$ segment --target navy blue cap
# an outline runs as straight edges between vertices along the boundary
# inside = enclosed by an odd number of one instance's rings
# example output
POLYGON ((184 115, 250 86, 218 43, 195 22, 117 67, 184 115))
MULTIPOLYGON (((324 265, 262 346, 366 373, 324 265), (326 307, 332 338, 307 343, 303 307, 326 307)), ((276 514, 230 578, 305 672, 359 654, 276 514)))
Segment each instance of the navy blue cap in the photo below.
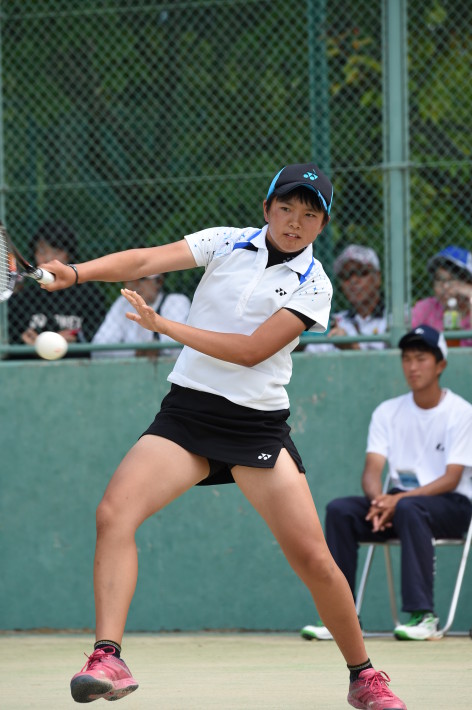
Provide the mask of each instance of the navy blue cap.
POLYGON ((447 356, 448 352, 446 342, 443 334, 430 326, 422 324, 404 335, 399 341, 398 346, 402 350, 410 346, 420 342, 428 346, 433 351, 439 351, 443 359, 447 361, 447 356))
POLYGON ((312 190, 318 195, 325 212, 329 215, 331 207, 333 195, 333 187, 330 181, 324 173, 313 163, 307 163, 305 164, 298 164, 288 165, 281 169, 273 179, 269 188, 267 195, 267 200, 272 195, 283 196, 290 192, 298 187, 306 187, 312 190))

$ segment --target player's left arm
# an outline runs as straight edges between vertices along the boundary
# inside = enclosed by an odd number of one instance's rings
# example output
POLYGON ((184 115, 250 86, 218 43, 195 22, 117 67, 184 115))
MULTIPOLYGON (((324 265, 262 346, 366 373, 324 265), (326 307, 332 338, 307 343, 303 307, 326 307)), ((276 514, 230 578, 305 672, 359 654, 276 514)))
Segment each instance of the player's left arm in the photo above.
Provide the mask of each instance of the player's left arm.
POLYGON ((217 332, 198 328, 166 319, 154 312, 137 293, 125 289, 121 292, 135 309, 137 313, 127 313, 128 318, 137 322, 142 326, 150 330, 164 334, 179 342, 207 355, 232 363, 250 367, 256 365, 270 357, 301 335, 306 326, 298 316, 284 308, 280 309, 254 331, 251 335, 217 332))

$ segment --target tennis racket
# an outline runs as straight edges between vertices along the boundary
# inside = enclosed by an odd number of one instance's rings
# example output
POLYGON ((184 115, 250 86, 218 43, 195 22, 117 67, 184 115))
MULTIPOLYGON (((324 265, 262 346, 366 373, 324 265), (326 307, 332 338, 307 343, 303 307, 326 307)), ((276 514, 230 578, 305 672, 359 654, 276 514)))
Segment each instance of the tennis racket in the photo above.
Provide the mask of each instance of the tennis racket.
POLYGON ((0 302, 8 300, 14 291, 15 285, 20 277, 24 275, 37 281, 44 284, 53 283, 55 279, 54 275, 42 269, 32 266, 21 254, 14 245, 4 225, 0 221, 0 302))

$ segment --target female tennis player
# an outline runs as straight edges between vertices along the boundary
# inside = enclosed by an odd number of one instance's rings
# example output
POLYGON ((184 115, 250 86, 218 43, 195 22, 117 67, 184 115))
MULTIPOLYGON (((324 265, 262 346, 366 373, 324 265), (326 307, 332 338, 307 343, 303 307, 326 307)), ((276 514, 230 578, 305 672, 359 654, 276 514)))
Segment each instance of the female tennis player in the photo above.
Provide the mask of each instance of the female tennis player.
POLYGON ((125 623, 137 580, 136 529, 148 518, 193 486, 235 482, 266 522, 279 543, 290 565, 310 590, 320 616, 337 643, 350 671, 348 703, 355 707, 376 710, 407 708, 388 688, 388 675, 371 667, 348 584, 329 553, 306 478, 302 460, 288 432, 289 401, 285 388, 291 377, 291 355, 303 331, 325 332, 328 322, 333 287, 313 253, 312 245, 328 222, 333 192, 331 182, 314 163, 285 166, 273 179, 263 206, 266 225, 262 228, 209 228, 167 245, 114 253, 85 263, 66 265, 53 261, 43 266, 56 275, 54 284, 42 287, 50 291, 89 281, 121 282, 175 270, 205 266, 205 272, 196 290, 187 324, 171 321, 155 313, 135 291, 121 291, 135 310, 126 316, 143 327, 168 336, 185 346, 168 378, 172 385, 155 419, 118 466, 97 509, 97 538, 94 569, 96 613, 96 643, 85 667, 70 680, 73 700, 84 703, 100 698, 116 701, 139 687, 120 655, 125 623))

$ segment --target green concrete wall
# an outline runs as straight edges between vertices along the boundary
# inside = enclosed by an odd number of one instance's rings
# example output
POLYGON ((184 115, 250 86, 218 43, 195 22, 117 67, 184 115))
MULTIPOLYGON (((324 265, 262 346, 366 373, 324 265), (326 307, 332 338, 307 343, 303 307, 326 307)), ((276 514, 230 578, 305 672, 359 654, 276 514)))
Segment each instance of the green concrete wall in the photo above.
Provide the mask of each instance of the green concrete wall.
MULTIPOLYGON (((168 386, 166 379, 172 363, 164 358, 153 364, 142 358, 124 361, 0 362, 1 539, 0 629, 56 628, 86 629, 94 626, 92 571, 95 533, 93 513, 115 466, 153 417, 168 386)), ((128 630, 268 629, 293 631, 317 618, 309 594, 295 576, 261 520, 234 486, 196 488, 145 523, 137 534, 141 570, 128 621, 128 630)), ((326 503, 335 496, 359 492, 368 422, 373 409, 380 401, 405 391, 398 351, 380 353, 296 354, 290 391, 293 435, 308 469, 308 478, 322 520, 326 503)), ((382 555, 377 556, 362 615, 367 630, 391 629, 382 555)), ((452 351, 443 382, 472 402, 472 351, 464 349, 452 351)), ((439 551, 437 591, 437 611, 444 619, 458 558, 456 550, 439 551)), ((472 563, 467 571, 454 628, 466 631, 472 624, 469 601, 472 594, 472 563)))

